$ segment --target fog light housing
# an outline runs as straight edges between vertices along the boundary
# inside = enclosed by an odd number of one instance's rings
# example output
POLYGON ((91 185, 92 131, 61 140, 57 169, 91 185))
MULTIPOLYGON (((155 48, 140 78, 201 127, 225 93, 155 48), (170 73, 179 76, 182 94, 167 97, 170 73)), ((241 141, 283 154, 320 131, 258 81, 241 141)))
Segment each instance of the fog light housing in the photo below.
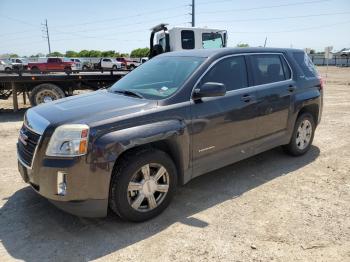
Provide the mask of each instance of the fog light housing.
POLYGON ((57 174, 57 195, 63 196, 66 195, 67 185, 67 174, 64 172, 58 171, 57 174))

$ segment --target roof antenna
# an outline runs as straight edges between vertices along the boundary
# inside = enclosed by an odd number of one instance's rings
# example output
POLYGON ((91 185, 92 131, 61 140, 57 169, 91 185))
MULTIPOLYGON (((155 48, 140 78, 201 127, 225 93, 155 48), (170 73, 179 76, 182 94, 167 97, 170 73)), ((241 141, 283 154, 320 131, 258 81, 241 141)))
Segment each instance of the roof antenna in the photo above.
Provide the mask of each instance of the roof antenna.
POLYGON ((264 44, 264 49, 266 46, 267 40, 267 36, 266 36, 264 44))

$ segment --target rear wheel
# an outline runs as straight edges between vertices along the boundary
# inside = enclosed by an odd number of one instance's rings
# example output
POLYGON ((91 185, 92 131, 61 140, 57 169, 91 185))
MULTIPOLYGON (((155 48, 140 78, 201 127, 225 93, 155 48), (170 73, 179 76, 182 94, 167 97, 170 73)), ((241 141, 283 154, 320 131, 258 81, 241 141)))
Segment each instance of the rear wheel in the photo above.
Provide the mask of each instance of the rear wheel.
POLYGON ((120 161, 113 172, 110 188, 109 204, 112 210, 122 218, 128 220, 138 222, 144 221, 154 217, 161 213, 169 204, 175 191, 177 183, 177 177, 175 165, 169 156, 164 152, 152 149, 145 149, 131 154, 127 153, 120 161))
POLYGON ((117 66, 115 65, 113 65, 112 68, 113 70, 117 70, 117 66))
POLYGON ((284 146, 285 151, 290 154, 294 156, 297 156, 305 154, 310 148, 311 147, 314 136, 315 127, 315 122, 312 115, 309 113, 303 113, 297 118, 292 136, 291 140, 289 144, 284 146))
POLYGON ((65 95, 61 88, 55 85, 51 84, 40 84, 33 89, 30 96, 30 101, 32 106, 35 106, 44 103, 50 102, 65 97, 65 95))
POLYGON ((5 70, 5 72, 9 74, 10 73, 12 72, 12 69, 8 67, 6 67, 5 70))

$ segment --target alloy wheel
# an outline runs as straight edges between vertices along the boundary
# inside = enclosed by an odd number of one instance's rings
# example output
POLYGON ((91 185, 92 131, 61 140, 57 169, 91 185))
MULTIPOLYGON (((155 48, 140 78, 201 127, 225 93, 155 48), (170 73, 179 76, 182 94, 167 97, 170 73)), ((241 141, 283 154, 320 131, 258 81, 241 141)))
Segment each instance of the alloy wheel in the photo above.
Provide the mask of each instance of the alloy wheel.
POLYGON ((140 212, 147 212, 154 209, 160 205, 165 198, 168 192, 169 188, 169 175, 166 169, 162 165, 154 163, 150 163, 143 166, 133 175, 128 185, 127 193, 128 201, 131 207, 136 210, 140 212))
POLYGON ((311 139, 312 133, 312 126, 311 122, 307 119, 304 119, 300 124, 297 131, 296 138, 296 143, 297 147, 301 150, 304 150, 309 144, 311 139))

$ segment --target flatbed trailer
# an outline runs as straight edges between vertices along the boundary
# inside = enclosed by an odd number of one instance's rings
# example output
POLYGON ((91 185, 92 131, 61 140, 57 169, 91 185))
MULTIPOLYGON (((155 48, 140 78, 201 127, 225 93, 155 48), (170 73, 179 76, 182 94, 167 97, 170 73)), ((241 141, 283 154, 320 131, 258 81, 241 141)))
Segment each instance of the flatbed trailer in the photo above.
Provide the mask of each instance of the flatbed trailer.
POLYGON ((73 90, 83 90, 85 89, 96 90, 109 87, 112 85, 122 77, 128 73, 128 71, 107 70, 99 70, 77 71, 74 70, 68 73, 61 71, 47 71, 34 74, 29 71, 22 71, 12 72, 10 75, 8 72, 0 71, 0 99, 8 99, 12 94, 13 100, 13 110, 18 111, 18 96, 22 94, 24 103, 25 105, 28 97, 32 106, 45 102, 73 95, 73 90))

